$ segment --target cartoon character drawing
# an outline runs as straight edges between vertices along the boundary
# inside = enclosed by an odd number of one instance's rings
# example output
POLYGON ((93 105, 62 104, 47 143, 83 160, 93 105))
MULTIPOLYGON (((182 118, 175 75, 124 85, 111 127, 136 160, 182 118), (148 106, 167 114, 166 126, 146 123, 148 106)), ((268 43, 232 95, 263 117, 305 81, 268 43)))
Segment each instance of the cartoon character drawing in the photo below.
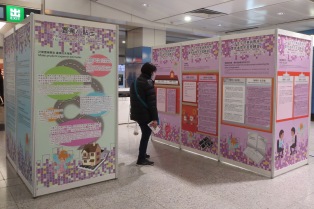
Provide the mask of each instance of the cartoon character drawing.
POLYGON ((282 130, 280 130, 279 135, 279 139, 277 141, 277 149, 278 157, 279 157, 283 158, 284 150, 284 131, 282 130))
POLYGON ((295 128, 293 126, 291 129, 292 145, 290 147, 290 155, 295 154, 296 152, 297 140, 297 136, 295 132, 296 132, 295 128))
POLYGON ((183 122, 186 123, 187 123, 187 117, 189 116, 185 115, 183 117, 183 122))
POLYGON ((188 132, 187 133, 187 139, 189 143, 190 143, 195 140, 194 133, 190 131, 188 132))
POLYGON ((227 142, 228 142, 229 147, 229 151, 233 151, 239 147, 238 139, 232 135, 232 134, 231 132, 228 136, 227 142))
POLYGON ((183 118, 183 124, 187 124, 188 122, 188 114, 183 110, 182 114, 183 118))
POLYGON ((194 121, 195 123, 194 116, 191 115, 189 118, 191 126, 192 124, 193 126, 194 121))
POLYGON ((67 168, 67 163, 69 163, 73 158, 73 154, 68 154, 68 152, 64 150, 61 151, 57 154, 53 154, 53 159, 55 162, 57 166, 56 165, 56 170, 57 170, 59 174, 65 172, 67 168))

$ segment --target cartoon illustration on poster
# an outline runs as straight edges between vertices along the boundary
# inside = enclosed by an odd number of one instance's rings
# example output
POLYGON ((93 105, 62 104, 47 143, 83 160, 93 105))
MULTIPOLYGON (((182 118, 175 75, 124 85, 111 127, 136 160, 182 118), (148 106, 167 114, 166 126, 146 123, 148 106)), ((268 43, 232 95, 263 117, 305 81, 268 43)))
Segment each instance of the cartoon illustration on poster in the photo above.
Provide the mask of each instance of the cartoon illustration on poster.
POLYGON ((221 61, 222 65, 222 78, 221 83, 222 87, 221 122, 221 126, 220 133, 221 137, 220 144, 220 152, 223 158, 231 160, 268 171, 270 171, 271 167, 273 120, 272 114, 273 106, 273 96, 275 69, 275 61, 274 57, 275 49, 275 35, 270 34, 268 35, 259 35, 240 38, 233 38, 222 40, 222 57, 221 61))
POLYGON ((218 101, 219 75, 218 71, 219 67, 219 42, 215 40, 208 40, 201 43, 195 43, 187 44, 182 46, 182 114, 181 118, 182 124, 181 141, 184 146, 197 150, 206 152, 214 155, 218 155, 218 101))
POLYGON ((35 102, 36 122, 39 127, 35 137, 45 139, 36 141, 36 146, 41 148, 36 154, 36 165, 37 179, 39 188, 50 187, 98 177, 114 178, 115 172, 115 131, 116 83, 116 32, 114 26, 95 27, 44 21, 35 21, 35 64, 36 72, 34 76, 36 93, 35 102))
POLYGON ((308 141, 309 138, 308 133, 308 118, 302 118, 300 119, 296 119, 278 123, 276 127, 276 140, 275 169, 277 170, 281 169, 307 159, 308 141))
POLYGON ((157 133, 153 135, 156 137, 168 141, 175 144, 179 144, 180 122, 180 84, 181 86, 180 75, 181 71, 180 66, 180 46, 170 46, 162 48, 153 48, 152 52, 153 64, 156 65, 157 69, 155 80, 155 85, 157 97, 157 106, 159 117, 159 124, 162 130, 157 133))
POLYGON ((285 35, 279 34, 278 39, 278 63, 277 84, 277 104, 276 133, 276 140, 275 144, 276 148, 275 155, 275 169, 279 170, 305 160, 307 159, 309 132, 309 115, 310 81, 311 75, 310 71, 311 67, 311 54, 312 48, 310 40, 303 39, 285 35))
POLYGON ((272 138, 272 134, 264 132, 251 130, 243 128, 235 128, 231 126, 223 125, 220 127, 225 131, 222 135, 220 144, 221 148, 221 155, 226 158, 252 166, 260 168, 269 171, 271 170, 272 138))

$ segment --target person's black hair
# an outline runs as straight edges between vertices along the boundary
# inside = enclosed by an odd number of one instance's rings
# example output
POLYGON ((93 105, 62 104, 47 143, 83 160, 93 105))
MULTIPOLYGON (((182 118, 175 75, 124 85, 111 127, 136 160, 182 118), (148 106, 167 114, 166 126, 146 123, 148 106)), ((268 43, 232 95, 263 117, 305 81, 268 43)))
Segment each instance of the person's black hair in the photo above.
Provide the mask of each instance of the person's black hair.
POLYGON ((151 63, 147 62, 142 66, 141 71, 141 73, 151 76, 153 73, 154 72, 158 71, 157 70, 156 66, 151 63))
POLYGON ((281 136, 284 132, 283 130, 282 130, 280 130, 279 135, 280 138, 281 136))
POLYGON ((293 127, 292 126, 291 130, 295 135, 295 128, 293 127))

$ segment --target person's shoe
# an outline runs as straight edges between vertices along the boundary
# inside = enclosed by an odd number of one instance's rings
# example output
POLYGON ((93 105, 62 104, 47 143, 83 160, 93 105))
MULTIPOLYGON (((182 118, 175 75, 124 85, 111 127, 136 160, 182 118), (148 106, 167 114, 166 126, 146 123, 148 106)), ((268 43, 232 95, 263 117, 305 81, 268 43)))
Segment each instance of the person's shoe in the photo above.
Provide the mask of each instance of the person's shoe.
POLYGON ((147 159, 151 158, 150 157, 150 155, 146 154, 145 157, 147 159))
POLYGON ((139 161, 138 159, 137 164, 137 165, 141 165, 145 166, 146 165, 153 166, 154 164, 154 162, 150 161, 146 159, 144 160, 139 161))

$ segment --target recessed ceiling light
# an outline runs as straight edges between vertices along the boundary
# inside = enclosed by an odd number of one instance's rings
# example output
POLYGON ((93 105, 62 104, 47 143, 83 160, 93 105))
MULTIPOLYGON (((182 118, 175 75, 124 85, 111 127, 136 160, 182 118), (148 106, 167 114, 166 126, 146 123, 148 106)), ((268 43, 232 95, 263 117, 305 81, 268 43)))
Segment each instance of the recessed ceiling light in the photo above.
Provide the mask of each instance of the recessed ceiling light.
POLYGON ((223 25, 221 24, 216 25, 219 27, 220 27, 223 25))
POLYGON ((0 22, 0 29, 7 23, 5 22, 0 22))
POLYGON ((149 4, 145 3, 143 3, 142 6, 147 7, 149 7, 149 4))
POLYGON ((284 13, 283 12, 279 12, 276 14, 280 15, 284 15, 284 13))
POLYGON ((186 16, 185 15, 184 20, 187 22, 191 21, 191 17, 190 16, 186 16))
POLYGON ((122 43, 125 44, 127 42, 123 40, 122 43))

